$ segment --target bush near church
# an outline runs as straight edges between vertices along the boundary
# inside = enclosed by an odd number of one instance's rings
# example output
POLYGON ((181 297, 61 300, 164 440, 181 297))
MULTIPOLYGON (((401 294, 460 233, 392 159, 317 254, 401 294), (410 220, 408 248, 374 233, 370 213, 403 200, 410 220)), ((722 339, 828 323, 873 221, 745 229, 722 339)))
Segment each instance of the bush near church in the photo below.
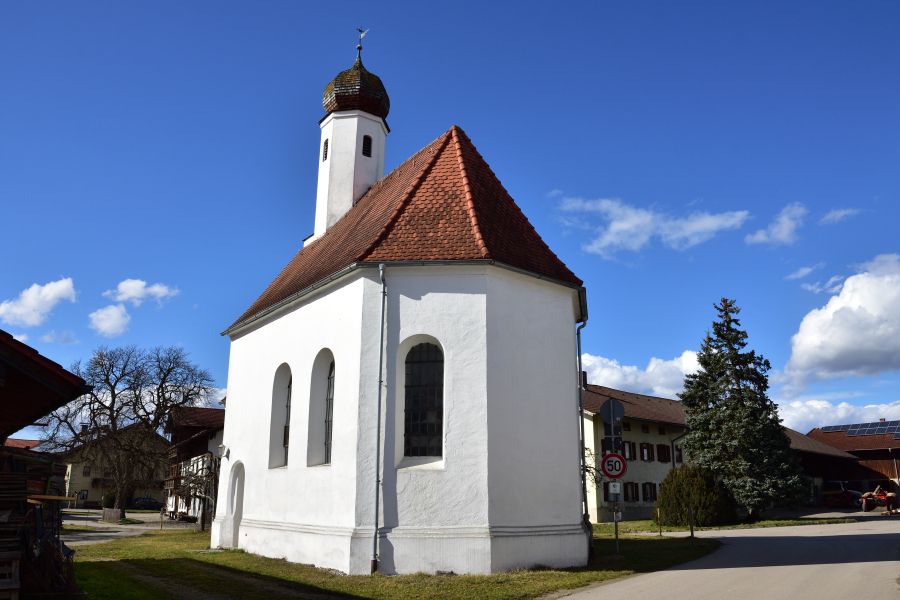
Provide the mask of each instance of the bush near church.
POLYGON ((687 526, 689 522, 689 506, 693 511, 693 522, 696 527, 706 527, 723 525, 735 522, 737 518, 735 502, 721 481, 717 481, 711 470, 704 467, 685 464, 678 468, 671 469, 661 485, 655 507, 658 511, 654 510, 653 519, 657 521, 657 514, 663 525, 671 526, 687 526))
POLYGON ((115 502, 116 496, 115 492, 108 492, 103 496, 102 501, 102 505, 101 503, 102 508, 115 508, 115 502))

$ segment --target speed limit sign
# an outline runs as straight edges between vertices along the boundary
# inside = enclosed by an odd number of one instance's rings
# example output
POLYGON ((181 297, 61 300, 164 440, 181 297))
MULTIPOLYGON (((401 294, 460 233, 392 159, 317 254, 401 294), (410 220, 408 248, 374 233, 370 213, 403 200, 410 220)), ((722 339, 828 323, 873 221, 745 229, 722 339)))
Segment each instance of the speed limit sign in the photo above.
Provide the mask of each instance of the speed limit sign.
POLYGON ((602 472, 608 477, 612 479, 617 479, 621 477, 625 474, 627 468, 625 459, 621 455, 614 453, 610 453, 603 457, 600 464, 602 472))

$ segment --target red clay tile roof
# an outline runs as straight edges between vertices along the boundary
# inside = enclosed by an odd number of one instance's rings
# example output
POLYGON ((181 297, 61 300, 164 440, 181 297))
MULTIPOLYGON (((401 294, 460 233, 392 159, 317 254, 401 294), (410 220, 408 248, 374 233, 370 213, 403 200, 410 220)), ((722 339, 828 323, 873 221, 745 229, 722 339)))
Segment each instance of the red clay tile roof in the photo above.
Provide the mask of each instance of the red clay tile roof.
POLYGON ((225 415, 226 410, 220 409, 196 407, 180 407, 172 410, 171 417, 172 425, 184 427, 199 427, 211 429, 215 429, 224 427, 225 415))
POLYGON ((815 428, 806 435, 812 438, 818 440, 838 449, 843 451, 852 452, 856 450, 870 450, 892 448, 900 448, 900 440, 894 440, 894 434, 860 435, 862 436, 847 436, 847 431, 840 431, 825 433, 822 432, 821 428, 815 428))
POLYGON ((840 458, 858 460, 858 458, 831 445, 823 442, 815 438, 801 433, 786 427, 784 429, 790 439, 792 448, 799 451, 830 456, 840 458))
POLYGON ((3 445, 7 447, 19 448, 29 450, 40 444, 42 442, 39 440, 34 440, 18 439, 8 438, 3 445))
POLYGON ((598 414, 603 403, 610 398, 618 400, 624 405, 626 418, 672 424, 685 426, 685 419, 684 410, 680 402, 667 399, 626 392, 603 386, 588 384, 585 389, 584 400, 585 410, 598 414))
MULTIPOLYGON (((613 398, 622 402, 625 409, 625 418, 685 426, 685 415, 683 405, 678 401, 632 393, 597 385, 588 384, 585 389, 584 400, 585 410, 598 415, 601 407, 606 400, 613 398)), ((856 457, 827 444, 785 427, 784 428, 794 450, 856 460, 856 457)))
POLYGON ((258 299, 229 329, 355 263, 372 263, 392 261, 467 260, 494 260, 546 277, 577 286, 583 284, 546 245, 462 130, 455 126, 411 157, 378 182, 336 223, 319 239, 300 250, 258 299))

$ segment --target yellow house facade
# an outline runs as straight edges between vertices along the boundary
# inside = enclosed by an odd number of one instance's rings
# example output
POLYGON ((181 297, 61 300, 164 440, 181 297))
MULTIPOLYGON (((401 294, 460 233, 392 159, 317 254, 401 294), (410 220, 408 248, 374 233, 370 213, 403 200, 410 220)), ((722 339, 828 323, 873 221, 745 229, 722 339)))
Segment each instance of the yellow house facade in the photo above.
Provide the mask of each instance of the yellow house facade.
MULTIPOLYGON (((687 432, 683 409, 677 401, 616 390, 612 388, 587 384, 585 388, 584 397, 585 445, 594 459, 593 467, 599 472, 601 459, 611 448, 606 448, 604 423, 600 415, 600 407, 610 398, 620 401, 625 409, 625 417, 621 424, 623 447, 619 452, 626 460, 626 472, 618 481, 622 483, 623 495, 619 504, 623 520, 650 519, 660 485, 670 469, 681 465, 685 459, 679 441, 687 432)), ((611 480, 604 475, 595 487, 588 478, 588 508, 593 522, 609 522, 613 520, 613 509, 608 486, 611 480)))

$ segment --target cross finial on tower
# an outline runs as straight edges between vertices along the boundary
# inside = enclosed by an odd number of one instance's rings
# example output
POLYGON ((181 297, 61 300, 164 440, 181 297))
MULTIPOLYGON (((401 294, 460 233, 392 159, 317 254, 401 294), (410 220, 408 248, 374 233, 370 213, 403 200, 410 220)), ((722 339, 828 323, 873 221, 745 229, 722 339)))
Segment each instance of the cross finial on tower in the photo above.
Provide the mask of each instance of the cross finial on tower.
POLYGON ((361 50, 362 48, 361 43, 362 39, 366 34, 369 30, 368 29, 364 31, 360 26, 357 30, 359 33, 359 40, 357 48, 358 53, 357 60, 361 60, 361 50))

